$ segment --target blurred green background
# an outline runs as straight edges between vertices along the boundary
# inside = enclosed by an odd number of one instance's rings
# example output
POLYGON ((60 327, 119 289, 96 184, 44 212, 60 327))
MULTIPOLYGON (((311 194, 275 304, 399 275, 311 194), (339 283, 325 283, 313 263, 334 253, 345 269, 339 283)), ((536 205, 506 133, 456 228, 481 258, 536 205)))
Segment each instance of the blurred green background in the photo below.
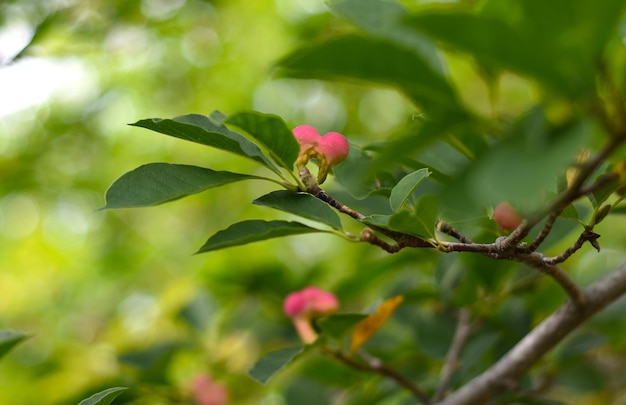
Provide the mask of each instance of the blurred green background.
MULTIPOLYGON (((306 375, 324 368, 328 386, 366 393, 373 376, 357 376, 320 358, 306 365, 295 382, 282 384, 284 375, 265 388, 250 379, 246 372, 263 352, 299 342, 281 307, 285 294, 313 283, 338 294, 346 311, 360 311, 385 296, 400 292, 429 303, 438 256, 434 252, 409 251, 390 257, 372 248, 321 235, 291 237, 202 255, 192 255, 209 235, 241 219, 279 217, 275 213, 248 203, 272 188, 252 182, 238 183, 156 208, 102 212, 104 191, 118 176, 142 164, 155 161, 192 164, 240 172, 259 170, 244 160, 126 125, 144 118, 167 118, 189 113, 206 114, 217 108, 227 114, 249 109, 281 115, 290 125, 311 124, 321 131, 343 131, 355 145, 387 138, 418 114, 402 96, 390 89, 353 84, 277 78, 272 75, 274 63, 289 51, 313 39, 352 29, 330 13, 322 0, 231 0, 53 1, 21 0, 1 2, 0 14, 0 329, 16 329, 33 335, 0 362, 0 404, 72 404, 94 392, 110 386, 132 386, 140 404, 188 403, 188 383, 199 373, 208 373, 229 388, 234 403, 267 404, 295 403, 301 392, 317 392, 308 403, 325 403, 328 394, 306 375)), ((445 352, 445 337, 452 333, 452 318, 443 316, 441 321, 403 311, 379 346, 408 364, 422 358, 402 336, 428 326, 433 333, 421 338, 422 350, 435 357, 445 352)), ((603 253, 581 253, 578 268, 594 268, 596 273, 576 275, 587 282, 623 261, 624 219, 603 227, 603 253)), ((463 98, 476 113, 489 114, 489 94, 468 60, 453 54, 449 68, 463 98)), ((532 86, 518 76, 504 76, 500 110, 514 116, 532 105, 536 97, 532 86)), ((422 378, 434 378, 437 368, 418 370, 422 378)), ((403 1, 407 7, 416 7, 417 2, 403 1)))

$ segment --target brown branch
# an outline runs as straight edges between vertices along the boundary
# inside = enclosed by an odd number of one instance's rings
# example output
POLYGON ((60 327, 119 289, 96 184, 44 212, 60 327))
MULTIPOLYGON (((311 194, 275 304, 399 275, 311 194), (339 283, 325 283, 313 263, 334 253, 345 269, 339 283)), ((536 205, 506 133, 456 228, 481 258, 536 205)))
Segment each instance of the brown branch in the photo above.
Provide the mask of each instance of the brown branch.
POLYGON ((563 210, 556 212, 552 212, 549 216, 541 231, 532 243, 528 247, 528 252, 534 252, 541 244, 550 233, 555 222, 558 217, 563 210))
POLYGON ((457 363, 461 350, 467 339, 471 334, 472 328, 470 321, 471 313, 468 309, 460 309, 458 315, 457 327, 450 346, 447 353, 445 362, 440 373, 440 380, 435 394, 432 400, 435 402, 440 400, 448 389, 452 380, 452 378, 457 367, 457 363))
POLYGON ((470 239, 463 235, 450 225, 443 221, 439 221, 436 226, 439 231, 443 233, 447 234, 453 237, 463 243, 471 244, 475 243, 470 239))
POLYGON ((544 355, 558 344, 566 336, 587 319, 626 293, 626 262, 605 277, 594 283, 583 291, 587 301, 584 306, 580 307, 569 301, 525 336, 525 337, 494 365, 456 391, 437 403, 437 405, 476 405, 485 403, 515 386, 524 373, 544 355))
MULTIPOLYGON (((561 254, 557 256, 543 259, 543 263, 550 265, 561 263, 568 259, 571 255, 581 248, 585 242, 590 242, 595 248, 597 244, 596 240, 601 236, 588 229, 586 229, 579 237, 575 243, 575 244, 568 248, 561 254)), ((599 247, 595 249, 599 251, 599 247)))
POLYGON ((430 400, 429 396, 417 386, 399 373, 399 372, 387 365, 379 359, 363 353, 360 354, 366 361, 359 361, 339 350, 326 348, 322 350, 324 353, 332 356, 343 363, 358 370, 375 373, 388 378, 394 381, 399 385, 407 389, 418 399, 424 404, 428 404, 430 400))

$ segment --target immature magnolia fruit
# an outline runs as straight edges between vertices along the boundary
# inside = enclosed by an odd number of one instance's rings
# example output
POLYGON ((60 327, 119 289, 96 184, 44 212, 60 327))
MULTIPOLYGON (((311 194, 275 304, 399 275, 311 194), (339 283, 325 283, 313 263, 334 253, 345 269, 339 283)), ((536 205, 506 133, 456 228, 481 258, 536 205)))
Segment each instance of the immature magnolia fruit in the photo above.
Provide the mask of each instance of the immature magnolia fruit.
POLYGON ((293 133, 295 137, 300 145, 300 155, 298 159, 299 163, 306 164, 312 158, 316 158, 319 164, 320 168, 318 175, 318 182, 321 184, 325 179, 328 172, 332 167, 345 159, 348 155, 350 147, 346 138, 341 134, 337 132, 331 132, 321 136, 313 127, 306 125, 302 125, 293 129, 293 133))
POLYGON ((318 335, 312 324, 313 318, 328 315, 336 311, 339 306, 339 302, 336 296, 329 292, 320 289, 314 286, 309 286, 302 290, 291 293, 284 300, 283 307, 285 314, 291 318, 297 332, 304 343, 311 344, 316 340, 318 335))
POLYGON ((493 214, 493 218, 497 225, 503 229, 508 230, 513 230, 519 226, 522 221, 522 218, 517 212, 509 203, 505 202, 501 202, 495 209, 493 214))

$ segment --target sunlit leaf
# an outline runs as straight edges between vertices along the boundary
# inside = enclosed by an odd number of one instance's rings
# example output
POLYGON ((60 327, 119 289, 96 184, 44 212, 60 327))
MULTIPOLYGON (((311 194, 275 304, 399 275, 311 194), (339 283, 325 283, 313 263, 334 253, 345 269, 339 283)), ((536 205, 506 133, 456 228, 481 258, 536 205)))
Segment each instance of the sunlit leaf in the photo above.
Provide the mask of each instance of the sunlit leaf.
POLYGON ((327 232, 322 230, 310 227, 297 222, 279 221, 248 220, 233 224, 227 228, 218 232, 209 238, 197 253, 207 252, 235 246, 244 245, 250 243, 278 237, 318 232, 327 232))
POLYGON ((291 131, 280 117, 273 115, 254 112, 242 112, 234 115, 228 118, 226 122, 242 128, 269 150, 273 159, 281 166, 286 169, 291 171, 298 156, 300 149, 299 145, 291 131))
POLYGON ((290 348, 282 349, 268 353, 265 356, 258 360, 249 372, 250 376, 256 380, 264 384, 277 372, 281 369, 285 367, 295 359, 299 355, 303 352, 304 347, 296 347, 290 348))
POLYGON ((624 6, 622 0, 603 0, 599 2, 590 2, 585 0, 559 1, 525 0, 508 2, 490 1, 483 7, 484 13, 475 13, 437 10, 412 16, 408 25, 418 31, 448 43, 457 49, 468 52, 488 68, 498 67, 515 71, 541 81, 544 85, 568 95, 579 96, 592 92, 597 61, 606 43, 614 32, 624 6))
POLYGON ((10 351, 14 347, 28 337, 29 335, 21 332, 11 331, 0 331, 0 359, 10 351))
POLYGON ((423 57, 436 72, 444 72, 442 62, 435 46, 429 38, 404 26, 402 21, 408 14, 407 10, 399 3, 381 0, 342 0, 330 3, 330 8, 369 34, 386 39, 415 51, 423 57))
POLYGON ((283 75, 295 77, 335 79, 355 79, 393 86, 404 92, 416 104, 433 114, 443 111, 462 111, 454 90, 444 77, 433 70, 423 57, 408 49, 389 41, 357 35, 344 35, 297 50, 279 63, 283 75))
POLYGON ((371 337, 387 320, 403 300, 403 296, 396 296, 385 300, 379 305, 375 312, 358 323, 352 335, 350 350, 353 352, 357 351, 360 347, 368 341, 371 337))
POLYGON ((113 387, 100 392, 95 394, 84 400, 79 403, 79 405, 108 405, 112 403, 114 399, 118 397, 122 392, 128 389, 127 387, 113 387))
POLYGON ((189 114, 170 119, 157 119, 159 118, 141 120, 131 125, 146 128, 167 135, 223 150, 229 152, 254 160, 277 172, 278 170, 272 162, 266 157, 258 146, 247 139, 241 134, 231 131, 212 118, 197 114, 189 114))
POLYGON ((139 167, 123 175, 113 183, 106 193, 106 204, 104 209, 111 209, 148 206, 155 205, 174 200, 212 188, 239 181, 251 179, 264 179, 260 177, 223 171, 215 171, 205 168, 187 165, 162 163, 151 163, 139 167))
POLYGON ((418 170, 403 177, 392 190, 389 200, 391 207, 394 212, 399 211, 407 200, 422 181, 428 177, 430 173, 428 169, 423 168, 418 170))
POLYGON ((284 190, 281 190, 272 192, 253 201, 254 204, 266 206, 294 214, 326 224, 336 229, 342 229, 341 221, 337 213, 327 204, 307 193, 301 193, 284 190))
POLYGON ((322 333, 333 338, 338 339, 342 338, 345 334, 353 328, 368 315, 362 314, 347 314, 334 314, 327 317, 321 318, 315 321, 316 326, 318 326, 322 333))

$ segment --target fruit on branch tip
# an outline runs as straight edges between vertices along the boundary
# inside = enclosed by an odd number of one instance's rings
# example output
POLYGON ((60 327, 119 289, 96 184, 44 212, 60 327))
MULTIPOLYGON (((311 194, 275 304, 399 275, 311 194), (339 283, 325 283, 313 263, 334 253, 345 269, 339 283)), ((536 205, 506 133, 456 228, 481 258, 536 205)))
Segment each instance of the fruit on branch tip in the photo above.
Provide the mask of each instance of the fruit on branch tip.
POLYGON ((345 136, 337 132, 331 132, 321 136, 314 127, 303 125, 293 129, 293 133, 300 146, 300 153, 297 162, 302 165, 306 165, 311 158, 316 158, 319 164, 318 181, 321 185, 325 179, 328 173, 331 168, 345 159, 349 155, 350 146, 345 136))
POLYGON ((517 212, 508 202, 502 202, 496 206, 493 215, 493 219, 499 227, 505 230, 513 230, 518 227, 521 223, 523 219, 517 212))
POLYGON ((313 327, 311 319, 333 313, 339 308, 339 302, 336 296, 329 292, 320 289, 314 286, 308 286, 302 290, 291 293, 284 299, 283 308, 285 314, 291 318, 298 334, 305 344, 312 344, 317 338, 317 333, 313 327))
POLYGON ((285 298, 283 308, 286 315, 290 317, 305 316, 313 317, 327 315, 336 311, 339 305, 337 297, 331 293, 320 289, 314 286, 309 286, 301 290, 291 293, 285 298))

